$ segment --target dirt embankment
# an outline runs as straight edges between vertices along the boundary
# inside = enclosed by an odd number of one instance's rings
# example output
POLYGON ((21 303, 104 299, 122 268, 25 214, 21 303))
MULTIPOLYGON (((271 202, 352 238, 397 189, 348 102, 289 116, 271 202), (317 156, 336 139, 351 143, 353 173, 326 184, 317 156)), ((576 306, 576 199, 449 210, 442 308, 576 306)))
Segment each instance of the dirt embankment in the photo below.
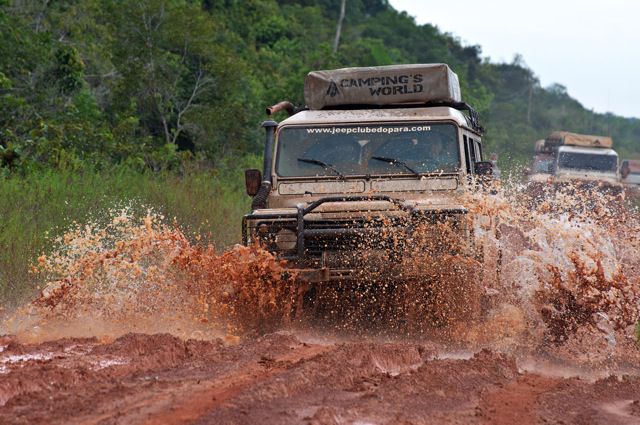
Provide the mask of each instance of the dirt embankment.
POLYGON ((95 339, 66 339, 30 345, 5 337, 0 340, 0 423, 152 423, 156 424, 187 423, 251 424, 264 423, 291 424, 513 424, 555 423, 576 424, 640 424, 640 376, 636 374, 608 376, 571 376, 569 369, 557 369, 543 374, 509 356, 485 350, 475 353, 445 353, 432 343, 364 342, 304 342, 290 334, 272 334, 231 345, 219 340, 209 341, 183 340, 167 335, 129 334, 109 342, 101 342, 95 339))

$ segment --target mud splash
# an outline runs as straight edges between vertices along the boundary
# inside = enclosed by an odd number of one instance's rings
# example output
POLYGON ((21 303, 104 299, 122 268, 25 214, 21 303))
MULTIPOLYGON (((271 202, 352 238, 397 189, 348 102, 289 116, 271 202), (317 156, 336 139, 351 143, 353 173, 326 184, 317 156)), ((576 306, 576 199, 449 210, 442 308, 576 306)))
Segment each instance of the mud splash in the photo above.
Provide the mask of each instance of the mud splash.
MULTIPOLYGON (((44 282, 40 296, 0 325, 0 423, 54 423, 119 421, 129 423, 389 423, 574 423, 625 424, 640 422, 640 353, 637 337, 640 243, 637 211, 611 209, 608 198, 549 193, 540 198, 527 187, 515 185, 489 193, 478 193, 469 199, 477 250, 470 256, 446 251, 433 259, 418 249, 403 257, 404 278, 400 284, 375 271, 358 287, 321 287, 304 300, 317 323, 308 324, 291 316, 299 295, 291 277, 286 280, 285 266, 259 247, 236 247, 221 253, 151 212, 141 218, 126 210, 115 211, 107 224, 92 223, 74 228, 58 241, 57 249, 40 258, 35 268, 44 282), (286 327, 290 332, 263 333, 286 327)), ((444 242, 424 236, 428 248, 444 242)))
POLYGON ((57 241, 57 248, 51 254, 40 257, 33 271, 42 277, 44 284, 39 296, 4 323, 2 332, 19 334, 24 340, 68 336, 116 336, 130 331, 147 332, 170 332, 185 337, 213 337, 277 326, 288 317, 292 287, 282 280, 282 265, 262 249, 237 246, 223 253, 217 253, 214 246, 190 241, 175 224, 167 224, 165 218, 150 211, 143 218, 136 217, 127 209, 111 212, 111 220, 105 225, 91 223, 73 228, 57 241))
MULTIPOLYGON (((497 348, 508 351, 544 352, 598 362, 629 358, 629 352, 636 354, 634 328, 640 312, 640 238, 637 212, 623 207, 619 200, 598 193, 589 195, 579 191, 547 192, 543 194, 526 186, 516 185, 473 194, 465 200, 470 210, 469 219, 477 242, 470 255, 460 255, 465 249, 433 237, 433 229, 419 230, 414 242, 425 246, 402 255, 403 280, 373 272, 356 285, 316 287, 303 301, 306 311, 319 323, 311 328, 322 332, 381 335, 396 338, 435 338, 455 348, 497 348), (437 257, 427 255, 436 248, 443 252, 437 257)), ((187 338, 213 338, 225 335, 233 342, 239 335, 258 334, 277 329, 307 329, 310 324, 297 320, 293 313, 300 310, 299 288, 293 276, 287 277, 285 265, 260 248, 237 246, 221 254, 213 247, 186 236, 178 226, 151 212, 140 219, 126 209, 112 212, 112 219, 106 224, 91 223, 73 228, 59 240, 57 250, 40 258, 35 268, 45 282, 40 296, 2 325, 2 333, 14 333, 33 340, 69 336, 116 336, 128 332, 167 332, 187 338)), ((441 223, 441 235, 451 235, 455 231, 441 223)))
MULTIPOLYGON (((637 210, 626 205, 621 195, 594 188, 586 192, 582 186, 543 187, 527 184, 511 184, 491 195, 480 193, 472 196, 473 215, 485 217, 484 226, 476 226, 486 252, 498 253, 495 265, 500 274, 497 281, 485 280, 485 285, 493 294, 493 312, 508 310, 511 316, 519 316, 517 323, 521 324, 520 344, 527 342, 529 351, 550 353, 574 360, 601 363, 639 357, 633 328, 640 316, 640 276, 638 265, 640 258, 640 224, 637 210)), ((493 331, 495 319, 484 323, 493 331)), ((490 261, 484 264, 485 271, 490 261)))

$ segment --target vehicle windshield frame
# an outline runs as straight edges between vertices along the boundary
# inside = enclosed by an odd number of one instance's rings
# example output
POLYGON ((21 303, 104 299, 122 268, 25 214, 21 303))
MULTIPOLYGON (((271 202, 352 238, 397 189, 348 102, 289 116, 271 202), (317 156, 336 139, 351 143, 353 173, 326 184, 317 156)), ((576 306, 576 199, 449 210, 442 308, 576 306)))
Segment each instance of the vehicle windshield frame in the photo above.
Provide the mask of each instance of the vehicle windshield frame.
POLYGON ((321 123, 309 123, 284 125, 277 130, 273 168, 275 176, 280 180, 285 180, 289 179, 298 180, 327 180, 365 178, 409 178, 437 176, 445 176, 458 175, 464 167, 460 144, 461 136, 461 127, 455 120, 439 120, 435 121, 415 120, 402 121, 367 122, 321 123), (281 133, 289 129, 301 129, 313 127, 339 127, 362 126, 421 126, 448 125, 452 126, 455 136, 455 142, 451 144, 455 147, 455 158, 457 162, 455 169, 430 172, 420 171, 416 174, 411 173, 404 167, 391 164, 389 168, 394 171, 384 172, 358 173, 343 172, 342 178, 334 174, 300 175, 294 176, 286 175, 282 175, 279 168, 281 157, 281 133))

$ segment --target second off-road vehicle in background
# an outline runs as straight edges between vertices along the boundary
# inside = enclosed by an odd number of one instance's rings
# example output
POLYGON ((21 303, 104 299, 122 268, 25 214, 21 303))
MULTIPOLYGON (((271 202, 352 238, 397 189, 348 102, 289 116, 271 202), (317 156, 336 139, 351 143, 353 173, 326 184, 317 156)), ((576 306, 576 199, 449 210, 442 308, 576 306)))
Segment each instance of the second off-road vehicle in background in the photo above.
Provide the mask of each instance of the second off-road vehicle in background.
POLYGON ((620 176, 622 185, 625 189, 625 193, 628 198, 633 201, 637 201, 640 197, 640 160, 634 159, 622 159, 620 167, 620 176))
POLYGON ((621 164, 620 169, 621 182, 625 185, 636 188, 640 187, 640 160, 624 159, 621 164))
POLYGON ((552 132, 547 138, 535 142, 535 152, 531 167, 528 171, 528 181, 555 184, 574 183, 584 183, 599 184, 603 186, 619 187, 618 162, 618 155, 612 147, 613 143, 610 137, 579 134, 561 131, 552 132))
POLYGON ((323 282, 356 279, 364 273, 386 273, 391 277, 402 277, 403 272, 396 269, 405 256, 422 249, 435 256, 438 252, 473 253, 473 231, 466 219, 465 192, 478 187, 476 176, 487 180, 491 174, 491 163, 482 160, 482 131, 476 112, 462 100, 457 76, 444 64, 419 64, 363 68, 350 68, 308 73, 305 83, 305 108, 298 109, 286 101, 267 109, 269 115, 286 109, 290 116, 280 123, 270 120, 263 123, 266 133, 263 170, 246 170, 247 193, 253 197, 252 211, 243 218, 242 227, 244 244, 259 244, 287 262, 292 274, 304 282, 323 282), (459 239, 459 244, 443 243, 439 233, 444 226, 459 239))

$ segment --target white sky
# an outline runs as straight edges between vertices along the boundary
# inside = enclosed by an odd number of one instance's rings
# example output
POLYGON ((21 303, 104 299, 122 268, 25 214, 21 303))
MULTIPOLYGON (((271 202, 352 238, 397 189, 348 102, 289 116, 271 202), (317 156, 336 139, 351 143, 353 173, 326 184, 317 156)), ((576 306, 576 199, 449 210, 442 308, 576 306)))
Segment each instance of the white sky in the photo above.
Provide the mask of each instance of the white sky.
POLYGON ((589 109, 631 117, 640 117, 640 0, 540 0, 530 1, 506 0, 389 0, 392 6, 415 17, 418 24, 430 23, 460 38, 464 45, 481 45, 483 57, 489 57, 492 62, 511 62, 515 54, 520 54, 545 87, 556 82, 567 87, 569 94, 589 109))

